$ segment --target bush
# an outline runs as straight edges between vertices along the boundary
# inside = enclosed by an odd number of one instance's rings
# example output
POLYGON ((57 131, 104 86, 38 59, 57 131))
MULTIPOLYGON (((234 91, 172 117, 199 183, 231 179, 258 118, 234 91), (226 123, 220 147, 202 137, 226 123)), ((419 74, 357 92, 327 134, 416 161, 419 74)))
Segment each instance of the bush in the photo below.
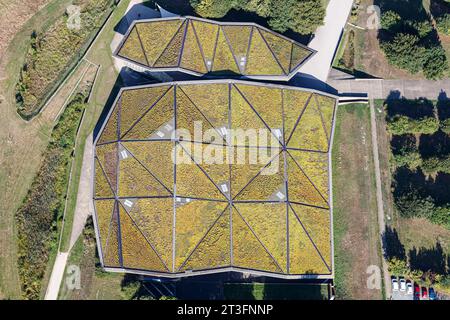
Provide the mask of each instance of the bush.
POLYGON ((441 120, 440 125, 440 129, 444 132, 448 134, 450 134, 450 118, 443 120, 441 120))
POLYGON ((423 58, 425 55, 425 49, 419 46, 419 37, 415 35, 404 33, 397 33, 391 41, 383 42, 381 43, 381 47, 383 50, 390 63, 400 68, 408 70, 412 73, 416 73, 420 71, 423 67, 423 58))
POLYGON ((413 170, 420 166, 421 166, 422 162, 421 156, 419 152, 418 151, 410 150, 406 150, 402 153, 393 155, 394 162, 397 167, 407 166, 409 168, 413 170))
POLYGON ((25 299, 38 299, 41 289, 41 282, 46 269, 50 250, 57 242, 56 236, 57 222, 63 213, 72 153, 75 145, 76 132, 85 106, 83 96, 78 95, 65 109, 52 133, 50 142, 44 154, 42 163, 38 172, 22 205, 16 213, 16 217, 18 232, 18 256, 19 274, 25 299))

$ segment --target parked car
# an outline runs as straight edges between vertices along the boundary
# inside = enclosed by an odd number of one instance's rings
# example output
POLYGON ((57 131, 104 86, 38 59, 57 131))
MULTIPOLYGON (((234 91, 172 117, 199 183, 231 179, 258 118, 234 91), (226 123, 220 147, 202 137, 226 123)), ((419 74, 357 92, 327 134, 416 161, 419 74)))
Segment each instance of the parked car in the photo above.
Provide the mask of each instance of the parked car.
POLYGON ((420 300, 421 293, 420 288, 418 284, 415 284, 414 287, 414 300, 420 300))
POLYGON ((429 300, 436 300, 437 298, 436 294, 433 288, 431 287, 430 286, 428 294, 429 296, 429 300))
POLYGON ((408 295, 412 295, 413 293, 413 286, 411 282, 411 281, 408 280, 406 284, 407 289, 406 292, 408 295))
POLYGON ((427 289, 426 287, 422 287, 422 299, 428 299, 428 294, 427 289))
POLYGON ((400 291, 404 292, 405 290, 406 292, 406 282, 404 278, 401 278, 399 282, 400 284, 400 291))
POLYGON ((394 291, 398 291, 399 289, 399 284, 397 278, 392 278, 392 290, 394 291))

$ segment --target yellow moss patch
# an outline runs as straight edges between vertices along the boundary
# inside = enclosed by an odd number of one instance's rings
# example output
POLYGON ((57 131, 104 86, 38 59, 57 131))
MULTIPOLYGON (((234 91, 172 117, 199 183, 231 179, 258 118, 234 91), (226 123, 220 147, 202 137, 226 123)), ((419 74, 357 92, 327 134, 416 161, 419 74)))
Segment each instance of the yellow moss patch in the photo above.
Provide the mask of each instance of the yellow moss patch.
POLYGON ((288 186, 289 200, 293 202, 298 202, 327 208, 328 206, 326 202, 308 179, 306 175, 302 171, 292 157, 289 154, 287 157, 288 186))
POLYGON ((288 147, 293 148, 311 150, 324 151, 324 152, 328 151, 328 139, 323 124, 321 116, 316 104, 315 99, 311 99, 308 105, 302 115, 288 143, 288 147))
POLYGON ((214 51, 219 26, 217 25, 205 22, 193 20, 192 22, 198 38, 201 47, 206 60, 213 61, 214 51))
POLYGON ((229 212, 225 211, 216 222, 189 258, 185 265, 180 270, 199 269, 208 269, 229 266, 230 264, 230 225, 229 212))
POLYGON ((103 129, 102 133, 97 142, 97 144, 105 143, 107 142, 116 141, 118 138, 118 105, 116 104, 106 124, 103 129))
POLYGON ((97 157, 110 184, 113 190, 116 191, 117 179, 117 169, 118 153, 117 149, 118 145, 117 143, 110 143, 100 146, 96 146, 95 150, 97 157))
POLYGON ((302 227, 292 210, 290 210, 289 215, 289 273, 294 274, 330 274, 330 272, 323 261, 302 227))
POLYGON ((128 158, 119 161, 119 196, 123 197, 144 196, 170 196, 170 193, 133 157, 129 154, 128 158))
POLYGON ((228 127, 228 118, 229 110, 228 106, 229 102, 229 88, 228 84, 197 84, 192 85, 182 85, 178 87, 183 90, 215 128, 228 127))
POLYGON ((213 128, 209 122, 189 99, 186 95, 182 90, 177 90, 177 102, 176 123, 177 129, 189 132, 189 136, 183 136, 183 140, 189 141, 206 142, 212 142, 211 137, 207 137, 204 132, 213 128), (196 125, 199 129, 199 131, 202 135, 197 138, 194 134, 196 125), (209 140, 205 140, 204 138, 209 138, 209 140))
POLYGON ((228 158, 228 147, 216 145, 195 144, 192 148, 199 148, 202 153, 202 160, 199 164, 202 168, 214 182, 214 183, 220 187, 220 184, 227 183, 229 182, 230 174, 230 168, 228 158))
POLYGON ((174 207, 173 198, 155 198, 153 199, 139 199, 133 206, 129 213, 137 226, 154 248, 169 269, 172 269, 172 234, 174 207))
POLYGON ((282 156, 278 155, 271 161, 270 165, 263 169, 240 193, 236 198, 236 200, 257 200, 266 201, 270 200, 278 190, 283 190, 282 192, 286 198, 284 190, 285 185, 284 172, 284 159, 282 156))
POLYGON ((298 119, 305 107, 307 102, 311 95, 311 93, 309 92, 297 90, 292 90, 284 89, 283 92, 283 99, 284 103, 283 105, 284 113, 285 141, 287 141, 291 134, 296 124, 298 119))
POLYGON ((139 37, 137 33, 136 27, 134 27, 130 33, 128 37, 124 43, 118 54, 121 56, 145 65, 148 65, 139 37))
POLYGON ((226 36, 231 47, 232 51, 239 62, 241 57, 246 57, 248 49, 251 31, 252 27, 250 26, 229 25, 227 26, 221 26, 226 36))
POLYGON ((330 140, 332 128, 334 109, 335 111, 336 100, 333 98, 321 95, 319 95, 315 94, 324 123, 328 138, 330 140))
POLYGON ((328 173, 328 154, 316 152, 306 152, 293 150, 289 150, 290 155, 291 155, 303 170, 308 177, 320 192, 324 198, 328 201, 328 186, 329 182, 328 173))
MULTIPOLYGON (((259 136, 255 135, 261 130, 266 130, 268 135, 270 135, 269 131, 266 126, 256 114, 251 107, 237 89, 233 85, 231 92, 231 128, 237 130, 243 130, 245 131, 250 130, 247 135, 246 133, 240 134, 236 132, 236 136, 242 141, 235 141, 231 142, 235 145, 248 146, 264 146, 268 144, 261 144, 262 141, 255 141, 255 139, 250 139, 249 137, 251 132, 253 132, 253 136, 259 140, 259 136)), ((266 141, 270 143, 270 140, 266 141)))
POLYGON ((229 46, 223 33, 222 29, 219 29, 219 34, 212 67, 212 71, 219 72, 229 72, 240 73, 238 66, 237 66, 229 46))
POLYGON ((105 250, 109 232, 109 228, 111 221, 113 212, 114 204, 114 200, 96 200, 95 203, 96 216, 101 245, 103 251, 105 250))
POLYGON ((280 272, 282 271, 271 256, 266 250, 234 208, 233 209, 233 214, 232 218, 233 228, 233 265, 239 267, 275 272, 280 272))
POLYGON ((138 32, 150 66, 152 66, 167 46, 181 25, 182 20, 178 20, 160 21, 140 23, 137 23, 136 26, 138 32))
POLYGON ((199 45, 191 23, 188 24, 186 35, 181 61, 181 67, 194 71, 201 73, 206 73, 207 71, 199 45))
MULTIPOLYGON (((286 203, 235 203, 234 205, 244 219, 253 230, 255 234, 275 259, 280 267, 286 272, 287 258, 287 210, 286 203)), ((233 219, 233 227, 235 223, 233 219)))
POLYGON ((105 266, 114 267, 120 267, 119 246, 119 225, 118 216, 117 205, 115 205, 114 212, 110 225, 108 238, 105 252, 103 252, 103 262, 105 266))
POLYGON ((186 27, 186 22, 183 25, 175 35, 164 51, 159 58, 155 61, 154 67, 174 67, 178 66, 180 58, 181 51, 186 27))
POLYGON ((178 270, 188 257, 199 242, 222 212, 226 211, 228 217, 228 203, 224 202, 219 202, 200 200, 193 200, 193 201, 176 207, 176 251, 175 270, 178 270))
MULTIPOLYGON (((270 162, 271 158, 270 156, 265 163, 261 158, 257 158, 257 161, 250 160, 249 148, 232 148, 231 152, 232 156, 231 163, 231 189, 232 197, 235 197, 250 181, 254 177, 263 169, 266 164, 270 162)), ((259 151, 264 152, 268 150, 261 148, 259 151)))
POLYGON ((132 128, 124 137, 126 139, 147 139, 159 128, 173 119, 174 115, 174 91, 173 86, 153 107, 153 108, 146 113, 132 128))
POLYGON ((285 74, 289 73, 291 54, 292 42, 263 29, 259 29, 261 33, 265 39, 271 50, 272 50, 283 69, 285 74))
POLYGON ((291 204, 294 211, 306 230, 322 256, 326 262, 328 266, 331 266, 331 249, 330 226, 330 214, 329 210, 327 210, 310 207, 295 204, 291 204))
POLYGON ((120 209, 120 217, 121 237, 123 264, 123 266, 127 268, 140 269, 156 271, 168 271, 168 270, 162 261, 151 247, 150 245, 121 205, 119 205, 120 209))
POLYGON ((196 198, 212 199, 225 200, 226 198, 200 168, 192 161, 193 153, 194 153, 193 149, 189 150, 184 149, 180 144, 177 144, 177 152, 176 156, 177 161, 176 170, 176 190, 177 196, 183 197, 196 198))
POLYGON ((303 60, 307 58, 311 53, 311 52, 307 50, 302 47, 295 44, 294 43, 292 49, 291 64, 290 71, 293 71, 299 64, 303 62, 303 60))
POLYGON ((105 175, 104 174, 102 169, 97 159, 95 161, 95 197, 97 198, 101 198, 114 197, 114 196, 113 192, 105 175))
POLYGON ((124 90, 121 96, 121 103, 120 128, 122 137, 142 115, 168 90, 171 86, 160 86, 156 87, 138 89, 124 90))
POLYGON ((272 53, 267 46, 258 29, 254 28, 253 32, 249 51, 248 60, 246 65, 245 74, 252 75, 282 75, 283 71, 272 53))
POLYGON ((122 145, 128 150, 155 176, 170 190, 173 190, 174 178, 173 179, 174 169, 174 165, 173 158, 175 143, 170 141, 141 141, 137 142, 123 142, 122 145))
POLYGON ((236 86, 243 94, 259 115, 264 121, 271 129, 279 129, 281 132, 283 128, 282 109, 282 98, 281 89, 277 88, 273 88, 261 86, 247 85, 237 84, 236 86))

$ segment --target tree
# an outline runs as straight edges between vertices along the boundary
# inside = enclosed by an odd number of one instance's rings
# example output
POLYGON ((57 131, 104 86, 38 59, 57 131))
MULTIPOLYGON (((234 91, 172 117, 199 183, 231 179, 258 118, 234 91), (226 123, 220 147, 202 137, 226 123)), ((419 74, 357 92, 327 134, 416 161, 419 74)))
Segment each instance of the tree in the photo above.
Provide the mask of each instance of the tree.
POLYGON ((385 53, 389 61, 394 65, 401 68, 406 69, 412 73, 417 73, 422 69, 423 65, 424 48, 419 46, 419 40, 418 36, 410 34, 404 33, 398 33, 389 41, 381 43, 381 46, 385 53))
POLYGON ((389 10, 389 11, 384 12, 381 16, 381 24, 382 28, 386 30, 393 31, 396 27, 400 23, 401 19, 400 15, 394 11, 389 10))
POLYGON ((194 9, 196 13, 203 17, 212 18, 220 18, 226 15, 228 12, 230 10, 238 4, 239 0, 190 0, 190 4, 194 9))
POLYGON ((283 1, 275 0, 190 0, 191 5, 200 16, 214 18, 219 18, 225 16, 230 9, 240 9, 255 13, 262 17, 268 18, 268 23, 272 29, 283 33, 289 29, 302 34, 310 34, 315 31, 318 26, 322 24, 325 14, 325 10, 321 1, 313 0, 285 0, 283 1))
POLYGON ((448 35, 450 35, 450 14, 446 13, 446 14, 440 16, 436 18, 436 25, 439 32, 448 35))

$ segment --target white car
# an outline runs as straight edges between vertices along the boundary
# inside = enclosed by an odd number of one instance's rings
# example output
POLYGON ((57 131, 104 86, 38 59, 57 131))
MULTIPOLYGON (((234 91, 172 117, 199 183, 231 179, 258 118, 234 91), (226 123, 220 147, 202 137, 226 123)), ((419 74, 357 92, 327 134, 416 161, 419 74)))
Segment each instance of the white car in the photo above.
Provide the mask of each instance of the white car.
POLYGON ((406 283, 407 291, 406 293, 409 295, 412 295, 413 293, 413 286, 411 281, 409 281, 406 283))
POLYGON ((401 292, 405 292, 406 290, 406 282, 404 278, 401 278, 400 281, 400 290, 401 292))
POLYGON ((396 278, 392 278, 392 290, 394 291, 398 291, 399 289, 399 284, 397 279, 396 278))

